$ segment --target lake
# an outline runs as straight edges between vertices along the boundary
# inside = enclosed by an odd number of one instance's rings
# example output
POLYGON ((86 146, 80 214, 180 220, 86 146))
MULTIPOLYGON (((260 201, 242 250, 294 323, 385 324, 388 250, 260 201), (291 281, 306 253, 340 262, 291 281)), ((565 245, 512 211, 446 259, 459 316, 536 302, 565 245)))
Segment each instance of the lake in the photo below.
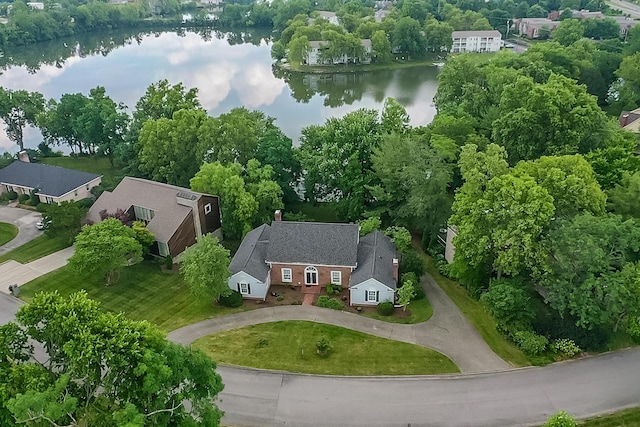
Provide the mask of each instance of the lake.
MULTIPOLYGON (((385 99, 391 96, 405 106, 414 126, 429 124, 436 112, 432 100, 437 88, 437 67, 426 66, 404 69, 357 73, 311 74, 285 73, 272 70, 269 34, 249 33, 223 33, 208 30, 200 33, 177 31, 96 34, 76 39, 52 41, 5 52, 1 61, 0 85, 6 88, 41 92, 45 97, 59 99, 63 93, 88 93, 90 89, 99 85, 105 87, 108 95, 117 102, 127 104, 129 114, 149 85, 161 79, 167 79, 172 83, 182 82, 187 87, 199 88, 199 99, 210 115, 215 116, 240 106, 260 110, 276 119, 275 123, 296 143, 304 126, 323 123, 327 118, 344 115, 359 108, 381 109, 385 99)), ((25 146, 34 147, 42 140, 38 129, 25 129, 25 146)), ((0 150, 17 151, 17 145, 9 141, 2 130, 0 134, 0 150)))

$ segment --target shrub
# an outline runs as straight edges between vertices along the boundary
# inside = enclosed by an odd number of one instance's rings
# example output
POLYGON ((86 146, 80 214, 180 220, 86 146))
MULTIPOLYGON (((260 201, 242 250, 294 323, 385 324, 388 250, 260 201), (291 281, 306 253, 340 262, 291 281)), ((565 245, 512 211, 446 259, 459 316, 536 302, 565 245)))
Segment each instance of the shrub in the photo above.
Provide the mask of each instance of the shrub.
POLYGON ((84 198, 77 201, 75 202, 79 205, 77 206, 80 206, 89 210, 94 203, 95 202, 94 199, 90 198, 84 198))
POLYGON ((509 280, 497 280, 491 284, 488 291, 481 296, 480 300, 490 313, 496 320, 502 330, 510 329, 517 330, 522 330, 531 329, 531 322, 535 316, 530 297, 519 283, 509 280))
POLYGON ((334 298, 330 298, 324 295, 319 297, 317 302, 316 305, 318 307, 335 309, 336 310, 342 310, 343 308, 343 303, 338 300, 334 298))
POLYGON ((327 295, 332 295, 334 292, 333 285, 331 284, 327 284, 326 287, 326 291, 327 295))
POLYGON ((278 300, 279 302, 284 300, 285 299, 284 295, 278 295, 276 298, 277 302, 278 300))
POLYGON ((10 191, 6 194, 8 194, 8 200, 16 200, 18 198, 18 194, 14 191, 10 191))
POLYGON ((38 203, 36 207, 36 210, 41 213, 45 213, 49 205, 50 204, 44 203, 38 203))
POLYGON ((240 307, 242 305, 243 301, 242 295, 236 291, 232 291, 229 295, 224 296, 220 296, 218 301, 220 305, 227 307, 232 308, 240 307))
POLYGON ((415 295, 412 299, 412 301, 419 300, 425 298, 425 293, 424 289, 420 284, 418 276, 415 273, 411 272, 407 273, 401 275, 400 279, 400 283, 402 284, 408 281, 410 281, 415 284, 414 289, 415 295))
POLYGON ((32 206, 36 206, 39 204, 40 200, 38 195, 36 195, 35 191, 32 190, 30 193, 29 198, 29 204, 32 206))
POLYGON ((171 255, 169 253, 165 259, 165 268, 168 270, 172 270, 173 268, 173 259, 171 255))
POLYGON ((326 287, 326 291, 328 295, 330 295, 334 294, 338 295, 342 289, 341 285, 335 284, 327 284, 326 287))
POLYGON ((29 199, 30 201, 30 195, 26 194, 20 194, 18 197, 18 202, 22 204, 25 204, 29 199))
POLYGON ((568 414, 564 411, 558 411, 550 417, 547 421, 542 427, 573 427, 577 426, 577 424, 574 417, 568 414))
POLYGON ((604 348, 609 338, 609 332, 602 327, 596 326, 589 330, 576 326, 577 318, 566 313, 563 317, 555 310, 549 309, 549 311, 538 315, 534 321, 534 330, 538 333, 546 336, 552 339, 570 339, 574 341, 577 346, 584 350, 591 351, 598 351, 604 348))
POLYGON ((581 352, 581 349, 577 346, 573 340, 569 339, 560 339, 555 341, 551 344, 551 348, 554 352, 562 354, 566 357, 570 358, 581 352))
POLYGON ((317 353, 321 356, 326 356, 331 349, 331 347, 329 341, 324 337, 322 337, 316 344, 317 353))
POLYGON ((399 269, 401 274, 411 272, 415 273, 420 278, 425 272, 425 268, 424 263, 422 258, 414 249, 408 249, 402 252, 402 257, 400 263, 399 269))
POLYGON ((379 304, 378 303, 377 309, 378 313, 383 316, 388 316, 393 315, 394 311, 395 311, 394 304, 390 301, 386 301, 379 304))
POLYGON ((546 348, 548 343, 548 339, 544 336, 539 335, 532 331, 526 330, 521 330, 513 333, 512 338, 515 342, 525 354, 530 355, 537 355, 543 352, 546 348))

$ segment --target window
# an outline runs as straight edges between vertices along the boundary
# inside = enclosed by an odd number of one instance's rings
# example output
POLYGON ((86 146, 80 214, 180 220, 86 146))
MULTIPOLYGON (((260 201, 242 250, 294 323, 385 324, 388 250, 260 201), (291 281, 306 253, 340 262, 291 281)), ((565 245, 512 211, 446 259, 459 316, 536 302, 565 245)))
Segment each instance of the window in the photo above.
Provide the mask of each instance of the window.
POLYGON ((250 285, 247 283, 238 283, 238 289, 241 294, 245 295, 250 294, 250 285))
POLYGON ((282 276, 282 282, 286 282, 288 283, 292 282, 292 270, 289 268, 282 268, 281 272, 282 276))
POLYGON ((370 302, 378 302, 378 291, 372 290, 367 290, 369 291, 364 291, 366 292, 365 297, 365 301, 370 302))
POLYGON ((136 219, 137 220, 147 222, 147 223, 153 219, 155 213, 153 210, 138 206, 134 206, 134 212, 136 219))
POLYGON ((209 203, 204 206, 204 211, 205 215, 210 213, 212 210, 211 203, 209 203))
POLYGON ((337 284, 341 285, 342 283, 341 276, 341 272, 339 271, 331 271, 331 283, 333 284, 337 284))
POLYGON ((159 254, 160 256, 165 257, 169 255, 170 254, 168 246, 169 245, 165 242, 158 242, 158 248, 159 254))
POLYGON ((305 284, 310 285, 317 285, 318 283, 318 273, 316 268, 311 266, 310 266, 305 269, 305 284))
POLYGON ((47 204, 52 204, 53 202, 53 198, 52 198, 48 196, 46 196, 45 199, 47 204))

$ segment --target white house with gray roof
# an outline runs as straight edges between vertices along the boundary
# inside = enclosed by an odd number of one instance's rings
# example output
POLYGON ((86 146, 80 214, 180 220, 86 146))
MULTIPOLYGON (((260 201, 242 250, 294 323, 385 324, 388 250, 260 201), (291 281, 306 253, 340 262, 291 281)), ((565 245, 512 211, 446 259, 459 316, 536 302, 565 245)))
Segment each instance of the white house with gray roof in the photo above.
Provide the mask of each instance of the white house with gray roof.
POLYGON ((249 232, 244 238, 229 267, 231 274, 228 283, 230 288, 239 292, 246 298, 265 299, 271 284, 282 284, 317 289, 330 284, 350 289, 351 305, 376 305, 382 301, 394 301, 398 272, 398 263, 395 248, 388 237, 377 231, 360 238, 358 224, 350 224, 282 221, 280 214, 276 212, 276 220, 269 225, 263 225, 249 232))
POLYGON ((54 166, 30 162, 25 152, 20 154, 21 161, 16 161, 0 170, 0 193, 15 191, 18 195, 25 194, 30 195, 32 191, 39 197, 40 202, 49 204, 67 201, 76 201, 87 198, 93 197, 89 190, 101 183, 101 175, 54 166))

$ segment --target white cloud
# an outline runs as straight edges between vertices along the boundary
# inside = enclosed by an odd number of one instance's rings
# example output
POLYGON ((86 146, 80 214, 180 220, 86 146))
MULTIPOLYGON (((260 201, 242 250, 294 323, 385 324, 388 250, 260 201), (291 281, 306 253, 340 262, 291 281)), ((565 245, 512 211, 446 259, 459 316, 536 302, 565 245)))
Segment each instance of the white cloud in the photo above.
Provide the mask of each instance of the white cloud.
POLYGON ((285 81, 274 77, 270 67, 266 64, 262 63, 255 63, 245 69, 241 76, 233 80, 233 87, 238 93, 241 101, 246 107, 255 108, 265 105, 271 105, 282 92, 286 85, 285 81))

